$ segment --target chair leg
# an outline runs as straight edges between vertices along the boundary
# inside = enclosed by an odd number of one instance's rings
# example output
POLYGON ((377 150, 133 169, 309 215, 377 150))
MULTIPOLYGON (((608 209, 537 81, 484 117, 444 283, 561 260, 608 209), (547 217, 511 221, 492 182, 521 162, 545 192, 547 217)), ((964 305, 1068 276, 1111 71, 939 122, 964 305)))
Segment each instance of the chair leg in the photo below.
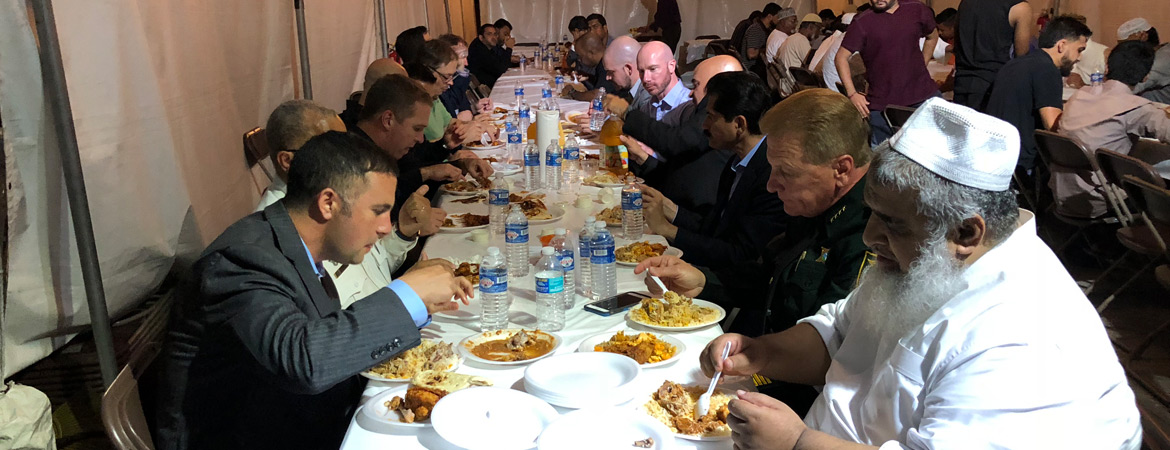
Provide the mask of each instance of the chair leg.
POLYGON ((1071 244, 1077 241, 1086 231, 1087 227, 1079 227, 1077 231, 1058 247, 1054 251, 1055 254, 1059 255, 1071 244))
POLYGON ((1101 314, 1113 300, 1115 300, 1118 294, 1119 294, 1157 263, 1158 259, 1153 259, 1144 266, 1108 297, 1105 300, 1097 309, 1098 313, 1101 314))
POLYGON ((1141 356, 1153 342, 1154 338, 1169 328, 1170 328, 1170 321, 1165 321, 1153 331, 1137 346, 1135 348, 1127 358, 1127 365, 1141 356))
POLYGON ((1098 283, 1106 278, 1112 271, 1121 265, 1132 252, 1132 251, 1127 250, 1120 258, 1111 265, 1094 280, 1084 293, 1087 297, 1095 289, 1098 283))

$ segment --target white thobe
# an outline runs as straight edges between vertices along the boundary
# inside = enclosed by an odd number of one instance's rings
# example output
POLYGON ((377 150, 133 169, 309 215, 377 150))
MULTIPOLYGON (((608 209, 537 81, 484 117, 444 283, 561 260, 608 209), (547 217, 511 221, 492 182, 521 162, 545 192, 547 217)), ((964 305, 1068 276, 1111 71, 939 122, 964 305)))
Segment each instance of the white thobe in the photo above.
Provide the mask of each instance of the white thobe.
POLYGON ((789 36, 788 34, 775 28, 770 34, 766 42, 765 52, 766 62, 774 62, 779 49, 783 43, 789 36))
MULTIPOLYGON (((392 273, 400 267, 406 258, 407 253, 417 245, 417 239, 407 240, 400 238, 396 232, 392 232, 377 242, 359 265, 345 265, 323 260, 322 264, 334 282, 342 308, 370 295, 382 288, 387 287, 392 281, 392 273)), ((284 198, 287 193, 287 185, 279 179, 272 182, 262 195, 261 200, 255 211, 260 211, 284 198)))
POLYGON ((857 321, 850 321, 849 298, 825 306, 815 315, 801 320, 814 326, 821 335, 832 358, 824 389, 805 418, 807 426, 846 440, 893 449, 961 448, 1044 449, 1137 449, 1141 443, 1141 425, 1133 393, 1097 313, 1047 245, 1037 237, 1031 213, 1021 210, 1021 225, 1006 239, 962 272, 967 287, 927 319, 922 326, 897 342, 876 342, 857 321))

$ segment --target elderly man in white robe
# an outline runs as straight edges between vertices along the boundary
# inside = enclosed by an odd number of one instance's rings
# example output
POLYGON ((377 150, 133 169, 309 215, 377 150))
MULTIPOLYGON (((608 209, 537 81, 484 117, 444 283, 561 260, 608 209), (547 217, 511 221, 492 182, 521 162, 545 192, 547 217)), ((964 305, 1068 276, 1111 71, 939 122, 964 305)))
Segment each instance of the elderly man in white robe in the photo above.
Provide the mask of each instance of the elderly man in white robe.
MULTIPOLYGON (((901 131, 876 150, 864 196, 873 213, 863 238, 879 257, 853 293, 780 333, 753 338, 728 333, 712 341, 700 356, 703 372, 711 376, 720 367, 725 375, 761 374, 779 380, 823 386, 821 394, 803 421, 782 402, 761 394, 740 391, 729 405, 732 438, 739 449, 905 448, 1136 449, 1141 445, 1141 429, 1135 399, 1098 315, 1047 245, 1037 237, 1032 213, 1019 209, 1009 185, 1019 149, 1018 134, 1010 124, 939 99, 931 99, 921 106, 901 131), (731 343, 730 358, 719 358, 724 343, 731 343)), ((650 269, 683 294, 694 290, 688 275, 666 265, 650 269)))

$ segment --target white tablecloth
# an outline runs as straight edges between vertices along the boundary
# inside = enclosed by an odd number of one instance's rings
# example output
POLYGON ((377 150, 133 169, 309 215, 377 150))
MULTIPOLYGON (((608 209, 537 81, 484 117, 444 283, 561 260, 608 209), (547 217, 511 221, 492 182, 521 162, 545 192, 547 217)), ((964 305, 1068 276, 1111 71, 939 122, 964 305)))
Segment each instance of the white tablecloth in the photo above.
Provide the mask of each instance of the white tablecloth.
MULTIPOLYGON (((535 69, 528 69, 523 73, 517 68, 512 68, 499 78, 489 96, 497 106, 511 110, 516 109, 514 89, 518 83, 524 87, 525 100, 533 109, 539 102, 542 94, 541 89, 551 84, 553 77, 549 73, 535 69)), ((570 99, 558 98, 557 102, 563 113, 576 112, 588 111, 589 103, 570 99)), ((554 96, 560 94, 554 92, 554 96)))
MULTIPOLYGON (((686 349, 679 361, 667 366, 644 370, 635 382, 642 393, 623 406, 636 409, 648 400, 651 393, 665 380, 686 384, 705 384, 710 380, 699 371, 698 356, 708 342, 722 333, 719 325, 703 329, 669 334, 684 343, 686 349)), ((406 431, 402 434, 382 434, 368 430, 358 423, 359 409, 351 423, 341 448, 345 450, 374 449, 460 449, 439 436, 430 428, 406 431)), ((582 310, 585 298, 578 296, 574 308, 566 312, 565 329, 556 333, 565 341, 554 355, 573 353, 586 337, 631 328, 641 331, 653 331, 625 321, 625 314, 605 317, 582 310)), ((551 208, 564 207, 565 215, 554 223, 530 225, 531 252, 534 256, 542 230, 563 227, 577 234, 587 216, 609 206, 596 201, 598 188, 580 185, 577 193, 590 195, 594 200, 587 209, 572 207, 573 194, 549 192, 544 202, 551 208)), ((502 237, 493 236, 488 244, 471 242, 469 233, 441 233, 430 238, 425 245, 426 256, 464 260, 485 254, 488 245, 498 246, 503 250, 502 237)), ((532 328, 536 325, 537 305, 535 301, 534 280, 530 270, 529 276, 511 278, 509 288, 513 301, 509 315, 512 326, 532 328)), ((523 390, 523 373, 526 366, 488 366, 466 361, 457 372, 488 377, 497 386, 523 390)), ((432 324, 422 330, 423 337, 455 343, 468 336, 479 333, 479 320, 465 321, 436 316, 432 324)), ((646 290, 642 278, 633 274, 633 267, 618 265, 618 292, 646 290)), ((731 441, 698 442, 675 438, 675 449, 731 449, 731 441)), ((474 212, 487 215, 487 204, 454 204, 448 196, 439 205, 449 213, 474 212)), ((396 384, 371 381, 363 394, 363 402, 396 384)), ((751 388, 749 379, 729 380, 726 389, 751 388)), ((655 235, 646 235, 641 240, 664 243, 666 239, 655 235)), ((632 241, 616 236, 616 246, 626 245, 632 241)), ((562 106, 586 103, 561 100, 562 106)), ((521 173, 507 178, 512 182, 520 180, 521 173)), ((568 409, 557 407, 558 412, 565 413, 568 409)), ((621 229, 610 228, 618 236, 621 229)))

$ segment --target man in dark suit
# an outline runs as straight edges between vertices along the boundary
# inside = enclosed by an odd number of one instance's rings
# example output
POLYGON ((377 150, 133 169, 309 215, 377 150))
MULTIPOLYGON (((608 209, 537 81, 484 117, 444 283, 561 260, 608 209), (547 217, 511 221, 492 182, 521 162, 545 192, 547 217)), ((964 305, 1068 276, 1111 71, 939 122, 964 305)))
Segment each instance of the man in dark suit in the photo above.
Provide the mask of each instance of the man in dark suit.
POLYGON ((646 221, 655 234, 661 235, 684 252, 685 260, 696 265, 712 267, 725 267, 744 260, 756 260, 770 240, 784 231, 788 218, 779 199, 766 190, 770 167, 766 159, 765 136, 760 129, 760 119, 769 106, 768 87, 758 78, 744 72, 727 72, 713 76, 706 85, 706 118, 703 127, 710 140, 710 147, 734 151, 734 156, 723 166, 720 174, 714 208, 704 215, 677 205, 669 198, 647 186, 644 191, 646 221))
POLYGON ((468 65, 471 72, 480 82, 492 88, 497 79, 509 69, 512 49, 508 48, 497 51, 499 40, 498 29, 491 23, 479 26, 478 37, 468 47, 468 65))
POLYGON ((155 444, 158 449, 253 449, 264 448, 337 449, 364 386, 358 373, 420 343, 419 328, 429 323, 431 312, 457 308, 453 296, 465 301, 471 294, 471 285, 440 265, 412 271, 378 291, 342 310, 335 287, 323 270, 321 260, 358 265, 380 238, 393 231, 390 212, 395 197, 397 166, 388 155, 365 142, 340 132, 329 132, 312 139, 299 150, 290 168, 288 194, 283 200, 232 225, 203 252, 175 303, 162 360, 155 444))
POLYGON ((622 139, 629 150, 631 171, 680 205, 700 215, 705 215, 715 203, 720 171, 731 157, 731 150, 718 148, 712 150, 703 129, 707 114, 705 83, 717 73, 743 70, 737 58, 726 55, 721 55, 705 60, 696 67, 693 79, 695 86, 691 93, 693 99, 668 112, 660 122, 650 113, 630 108, 619 108, 623 103, 619 101, 610 102, 610 112, 625 119, 622 139))

